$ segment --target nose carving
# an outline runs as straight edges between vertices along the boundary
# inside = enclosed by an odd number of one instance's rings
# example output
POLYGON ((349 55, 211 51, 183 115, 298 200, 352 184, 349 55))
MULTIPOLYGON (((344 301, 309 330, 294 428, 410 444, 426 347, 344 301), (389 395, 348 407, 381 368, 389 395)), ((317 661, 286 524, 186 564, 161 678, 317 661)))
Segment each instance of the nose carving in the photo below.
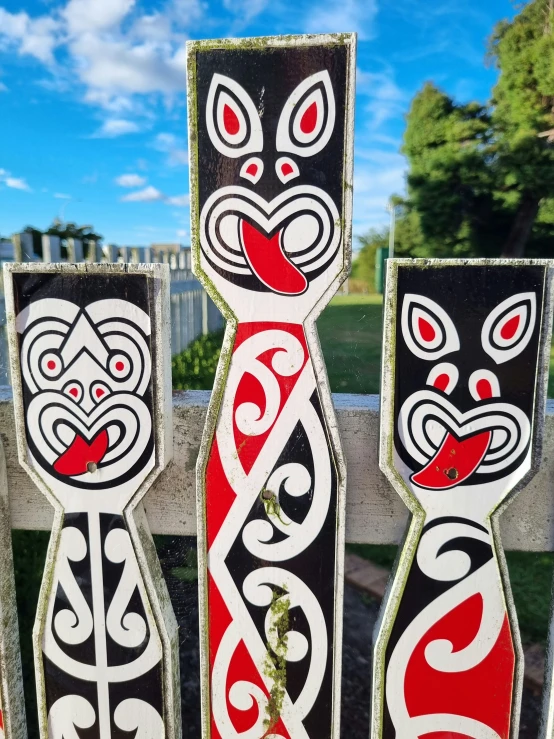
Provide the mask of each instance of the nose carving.
POLYGON ((476 371, 471 374, 468 385, 470 393, 476 401, 480 401, 501 396, 498 379, 494 373, 490 371, 481 369, 476 371))

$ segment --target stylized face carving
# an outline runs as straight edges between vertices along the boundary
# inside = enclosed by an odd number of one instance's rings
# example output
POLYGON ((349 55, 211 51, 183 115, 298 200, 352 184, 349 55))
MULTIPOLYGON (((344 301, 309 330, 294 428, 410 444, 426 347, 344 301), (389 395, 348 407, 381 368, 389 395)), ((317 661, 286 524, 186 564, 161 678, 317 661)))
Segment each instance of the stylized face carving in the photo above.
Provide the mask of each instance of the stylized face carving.
POLYGON ((426 269, 401 266, 398 273, 398 292, 396 368, 395 447, 412 482, 423 488, 440 491, 462 485, 477 485, 516 476, 528 458, 531 443, 544 285, 544 267, 471 266, 466 268, 448 267, 426 269))
POLYGON ((16 325, 20 340, 20 360, 23 385, 27 442, 35 463, 47 473, 71 486, 88 489, 105 489, 120 485, 140 473, 151 461, 153 450, 151 385, 150 318, 140 305, 147 306, 146 278, 124 276, 134 300, 117 298, 117 285, 103 277, 100 282, 92 276, 58 278, 42 275, 38 278, 15 274, 17 315, 16 325))
POLYGON ((313 280, 323 273, 341 256, 344 170, 345 98, 347 71, 347 51, 345 47, 314 46, 310 47, 202 51, 196 59, 200 241, 203 256, 215 275, 247 290, 293 297, 306 292, 313 280))

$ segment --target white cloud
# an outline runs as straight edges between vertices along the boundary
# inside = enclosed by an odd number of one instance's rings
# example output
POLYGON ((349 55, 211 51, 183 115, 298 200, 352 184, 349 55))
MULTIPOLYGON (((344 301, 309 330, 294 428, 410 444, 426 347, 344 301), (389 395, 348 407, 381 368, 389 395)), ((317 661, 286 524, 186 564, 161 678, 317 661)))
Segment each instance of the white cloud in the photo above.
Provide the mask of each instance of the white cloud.
POLYGON ((123 174, 115 179, 116 184, 122 187, 131 188, 141 187, 146 184, 146 178, 141 176, 137 174, 123 174))
POLYGON ((0 92, 7 92, 8 90, 7 86, 3 83, 0 80, 0 92))
POLYGON ((99 130, 94 134, 94 138, 111 138, 131 133, 135 133, 139 131, 139 127, 135 122, 124 119, 110 119, 105 121, 99 130))
POLYGON ((131 193, 121 198, 121 202, 153 202, 163 200, 165 199, 164 194, 156 188, 152 186, 149 186, 141 190, 131 193))
POLYGON ((408 95, 395 83, 392 69, 387 68, 383 71, 374 72, 357 70, 357 89, 360 95, 367 97, 369 101, 364 108, 371 116, 371 128, 376 129, 389 119, 401 115, 406 111, 408 103, 408 95))
POLYGON ((189 161, 188 152, 182 140, 173 134, 169 133, 159 133, 154 140, 154 148, 162 152, 167 154, 167 164, 172 167, 181 166, 188 166, 189 161))
POLYGON ((360 39, 365 40, 373 37, 373 22, 377 12, 377 0, 330 0, 324 2, 316 1, 310 8, 306 16, 304 25, 306 32, 313 33, 338 32, 336 31, 349 32, 356 31, 360 39))
POLYGON ((54 193, 54 195, 53 197, 57 199, 61 199, 70 200, 71 198, 71 196, 67 194, 59 193, 54 193))
POLYGON ((188 238, 189 234, 188 230, 184 229, 178 229, 176 233, 177 237, 180 238, 184 238, 184 239, 188 238))
POLYGON ((135 4, 135 0, 70 0, 62 13, 67 22, 68 30, 71 34, 79 34, 110 29, 119 24, 127 15, 135 4))
POLYGON ((165 201, 170 205, 181 207, 187 207, 190 203, 190 196, 187 194, 182 194, 184 195, 168 197, 165 201))
POLYGON ((9 188, 19 190, 31 192, 31 189, 27 183, 25 179, 13 177, 10 172, 4 169, 0 169, 0 184, 2 183, 9 188))
POLYGON ((9 45, 15 45, 19 54, 32 56, 46 64, 53 64, 53 51, 59 42, 59 33, 61 29, 60 22, 50 16, 41 16, 35 19, 30 18, 26 11, 12 14, 0 6, 0 40, 9 45))

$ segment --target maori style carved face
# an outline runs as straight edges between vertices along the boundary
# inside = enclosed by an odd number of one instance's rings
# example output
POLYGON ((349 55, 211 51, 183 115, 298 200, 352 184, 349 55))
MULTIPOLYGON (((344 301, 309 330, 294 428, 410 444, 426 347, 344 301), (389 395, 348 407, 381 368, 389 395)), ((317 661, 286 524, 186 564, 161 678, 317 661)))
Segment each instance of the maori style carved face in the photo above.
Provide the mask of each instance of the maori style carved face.
POLYGON ((517 285, 513 283, 514 270, 506 267, 473 266, 469 268, 445 267, 430 270, 403 268, 399 270, 397 328, 397 367, 411 369, 396 373, 395 446, 405 476, 414 486, 432 491, 439 491, 457 487, 497 483, 496 487, 521 478, 530 466, 530 451, 544 281, 543 267, 518 268, 517 285))
MULTIPOLYGON (((203 52, 197 59, 200 240, 204 267, 221 291, 225 291, 225 281, 254 293, 271 293, 288 297, 302 295, 324 273, 336 275, 343 265, 342 249, 343 171, 345 124, 346 48, 315 47, 254 50, 203 52)), ((330 283, 328 277, 322 280, 321 292, 330 283)))
POLYGON ((16 320, 20 341, 21 368, 23 380, 27 437, 30 453, 44 472, 73 487, 91 490, 115 487, 135 477, 151 464, 153 449, 151 397, 150 319, 146 312, 134 302, 113 297, 102 299, 99 291, 98 299, 85 303, 59 297, 43 297, 21 308, 16 320))

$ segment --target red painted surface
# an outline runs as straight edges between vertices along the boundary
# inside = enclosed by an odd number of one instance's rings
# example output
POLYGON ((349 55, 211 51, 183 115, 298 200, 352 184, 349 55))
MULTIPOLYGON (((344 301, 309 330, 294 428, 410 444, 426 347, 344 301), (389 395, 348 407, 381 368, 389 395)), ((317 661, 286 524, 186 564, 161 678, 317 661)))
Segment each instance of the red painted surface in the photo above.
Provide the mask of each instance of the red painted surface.
POLYGON ((252 268, 262 282, 277 292, 292 295, 301 294, 307 287, 307 279, 299 269, 287 259, 281 247, 279 232, 268 238, 244 219, 240 221, 242 226, 242 239, 245 253, 252 268))
MULTIPOLYGON (((209 551, 236 497, 223 469, 217 439, 214 438, 206 471, 206 530, 209 560, 209 551)), ((258 709, 255 701, 251 710, 237 711, 228 700, 230 687, 238 681, 245 680, 256 685, 268 696, 263 680, 242 640, 238 645, 232 658, 227 676, 227 704, 228 712, 235 729, 238 733, 246 731, 253 726, 258 715, 258 709)), ((304 347, 304 363, 297 373, 289 377, 273 373, 279 385, 281 400, 276 422, 309 357, 303 326, 299 324, 291 324, 276 322, 248 322, 239 324, 233 349, 233 353, 248 339, 261 332, 272 330, 286 331, 296 337, 304 347)), ((209 580, 208 591, 208 628, 210 672, 211 677, 216 656, 222 639, 232 622, 230 613, 211 575, 208 573, 209 580)), ((243 434, 234 423, 234 438, 236 453, 245 472, 249 473, 274 426, 269 428, 265 434, 250 436, 243 434)), ((265 396, 258 380, 251 374, 245 373, 239 382, 233 403, 234 412, 241 403, 252 402, 264 408, 265 396)), ((276 734, 286 739, 291 738, 280 718, 275 726, 268 728, 267 734, 276 734)), ((260 354, 257 359, 271 371, 271 362, 278 348, 260 354)), ((212 739, 227 739, 219 734, 212 712, 211 719, 212 739)))
MULTIPOLYGON (((478 721, 490 727, 503 739, 509 739, 510 719, 515 656, 508 619, 506 615, 493 647, 480 663, 471 669, 460 672, 440 672, 433 669, 425 659, 425 650, 428 644, 439 639, 447 640, 453 644, 453 653, 459 652, 470 645, 478 633, 483 611, 483 602, 481 594, 475 594, 460 604, 433 625, 421 640, 413 652, 406 671, 405 682, 406 706, 411 717, 445 713, 467 717, 478 721)), ((423 735, 427 739, 445 739, 456 736, 449 732, 435 732, 423 735)))

